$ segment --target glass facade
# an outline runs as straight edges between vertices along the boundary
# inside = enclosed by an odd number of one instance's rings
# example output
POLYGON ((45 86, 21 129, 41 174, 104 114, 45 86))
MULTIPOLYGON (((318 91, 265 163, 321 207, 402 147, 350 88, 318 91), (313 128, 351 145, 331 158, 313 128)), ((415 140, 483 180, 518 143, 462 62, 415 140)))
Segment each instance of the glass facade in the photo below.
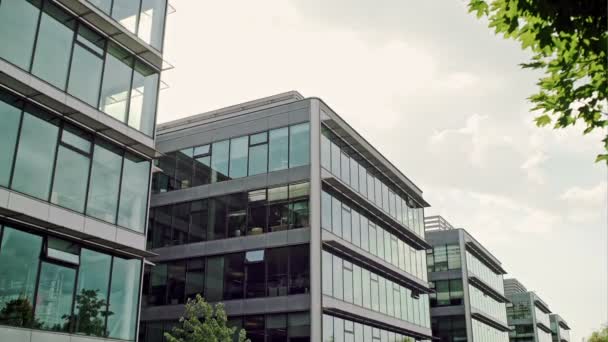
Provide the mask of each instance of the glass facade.
POLYGON ((70 241, 33 233, 10 226, 0 226, 1 243, 0 248, 0 324, 37 329, 57 331, 128 340, 134 340, 139 301, 139 288, 142 263, 140 259, 126 259, 93 250, 83 245, 70 241))
POLYGON ((509 336, 508 332, 504 332, 496 329, 479 321, 475 319, 472 319, 472 324, 473 340, 476 342, 509 342, 509 336))
POLYGON ((323 191, 321 200, 322 220, 321 224, 322 228, 399 268, 425 281, 427 280, 425 251, 415 249, 399 238, 385 229, 385 224, 363 211, 359 212, 354 208, 349 207, 346 203, 342 203, 339 198, 323 191))
MULTIPOLYGON (((310 342, 310 317, 308 312, 292 312, 288 313, 261 315, 237 316, 228 318, 228 325, 240 329, 246 329, 247 333, 247 338, 253 342, 310 342)), ((162 342, 167 340, 162 336, 166 332, 170 332, 179 322, 154 322, 142 322, 140 326, 140 336, 139 341, 144 342, 162 342)))
POLYGON ((164 33, 165 19, 167 12, 167 0, 86 0, 90 3, 106 14, 110 16, 129 31, 135 34, 145 42, 160 51, 163 49, 163 37, 164 33))
POLYGON ((8 163, 0 165, 0 185, 53 204, 143 233, 146 221, 150 162, 136 157, 112 145, 99 137, 95 137, 29 104, 17 106, 19 99, 0 92, 0 111, 6 114, 6 122, 0 129, 4 133, 0 137, 7 144, 0 147, 5 153, 0 157, 8 163))
POLYGON ((226 300, 293 295, 309 292, 309 245, 292 246, 227 254, 220 256, 204 257, 160 263, 153 267, 146 268, 144 277, 143 296, 143 305, 151 306, 181 304, 185 303, 188 298, 193 298, 199 293, 207 300, 211 302, 226 300))
POLYGON ((544 311, 537 306, 536 305, 534 306, 535 312, 536 322, 544 325, 546 328, 550 328, 550 321, 549 314, 544 312, 544 311))
POLYGON ((497 301, 491 297, 487 295, 481 290, 474 286, 469 285, 469 289, 470 303, 471 307, 481 311, 503 323, 507 324, 506 312, 506 308, 505 304, 497 301))
POLYGON ((369 325, 359 323, 325 314, 322 319, 323 329, 323 342, 409 342, 428 341, 426 340, 419 340, 414 338, 397 332, 374 327, 369 325))
POLYGON ((424 208, 405 194, 398 194, 392 187, 387 185, 384 180, 379 180, 378 173, 372 165, 363 165, 363 159, 358 154, 341 147, 342 143, 340 139, 332 137, 329 131, 325 130, 321 136, 321 166, 354 190, 374 204, 388 215, 418 235, 424 237, 424 208))
POLYGON ((159 207, 151 208, 148 238, 148 248, 158 248, 168 246, 249 235, 257 235, 291 229, 309 227, 309 183, 307 182, 231 194, 188 202, 159 207))
POLYGON ((157 193, 183 189, 206 184, 219 182, 301 166, 309 164, 310 154, 310 143, 309 122, 272 130, 215 142, 209 144, 186 148, 181 150, 167 153, 157 161, 157 165, 163 171, 155 174, 153 185, 153 192, 157 193))
POLYGON ((431 288, 434 288, 436 292, 429 294, 430 302, 431 307, 445 306, 456 305, 463 305, 464 303, 463 284, 462 279, 452 279, 448 280, 439 280, 432 282, 430 282, 431 288))
POLYGON ((501 294, 504 294, 503 275, 495 272, 482 262, 475 256, 467 250, 466 252, 467 268, 468 272, 478 277, 489 285, 494 289, 501 294))
POLYGON ((322 254, 322 282, 323 294, 350 303, 400 319, 422 327, 430 328, 428 295, 420 295, 416 299, 411 290, 380 275, 325 251, 322 254))
POLYGON ((464 315, 460 316, 454 316, 436 317, 432 317, 431 320, 432 331, 433 337, 437 338, 441 342, 467 342, 467 331, 465 319, 464 315))
POLYGON ((457 269, 461 269, 461 259, 460 248, 458 244, 454 244, 452 245, 442 245, 434 246, 433 249, 427 251, 426 259, 427 261, 427 268, 428 272, 437 272, 457 269))
MULTIPOLYGON (((159 79, 159 73, 117 45, 106 39, 49 0, 35 1, 6 0, 0 4, 0 39, 3 43, 0 49, 0 57, 29 72, 57 88, 74 96, 93 107, 97 108, 149 136, 153 135, 159 79)), ((139 1, 123 0, 122 3, 134 3, 139 1)), ((160 2, 163 0, 156 0, 147 2, 160 2)))

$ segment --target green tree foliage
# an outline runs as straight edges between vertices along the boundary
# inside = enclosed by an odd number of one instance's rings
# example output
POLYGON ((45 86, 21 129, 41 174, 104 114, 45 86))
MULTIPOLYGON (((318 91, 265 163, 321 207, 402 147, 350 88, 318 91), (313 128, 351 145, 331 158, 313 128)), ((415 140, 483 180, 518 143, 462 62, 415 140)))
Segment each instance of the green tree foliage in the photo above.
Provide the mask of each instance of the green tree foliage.
POLYGON ((33 307, 27 298, 19 298, 7 302, 4 308, 0 312, 0 324, 3 324, 15 326, 37 328, 41 328, 42 324, 34 317, 33 307))
POLYGON ((601 329, 601 330, 594 332, 593 333, 590 337, 588 341, 589 342, 608 342, 608 324, 601 329))
MULTIPOLYGON (((608 40, 607 17, 607 0, 469 0, 469 11, 488 18, 490 28, 507 38, 519 41, 524 49, 529 49, 533 54, 532 61, 520 65, 524 68, 536 69, 544 73, 538 83, 539 89, 537 93, 529 97, 534 106, 532 110, 539 110, 542 114, 535 119, 537 126, 553 125, 557 129, 573 125, 580 120, 584 122, 586 134, 596 129, 601 129, 608 126, 608 116, 607 45, 608 40)), ((608 161, 608 134, 603 140, 604 152, 597 157, 596 161, 608 161)))
MULTIPOLYGON (((168 342, 231 342, 235 341, 236 328, 227 326, 227 316, 224 309, 223 304, 216 304, 215 309, 198 294, 194 300, 189 299, 185 306, 184 316, 180 318, 178 326, 173 328, 172 333, 165 333, 165 337, 168 342)), ((245 331, 241 329, 238 334, 237 342, 250 342, 246 337, 245 331)))
POLYGON ((76 324, 75 330, 80 333, 83 333, 87 335, 100 336, 104 337, 108 335, 105 329, 105 318, 113 314, 112 312, 106 312, 107 302, 103 299, 98 298, 99 294, 99 290, 92 290, 82 289, 80 293, 76 295, 76 313, 72 315, 68 315, 61 317, 66 320, 66 322, 63 328, 64 331, 69 331, 69 324, 76 324))

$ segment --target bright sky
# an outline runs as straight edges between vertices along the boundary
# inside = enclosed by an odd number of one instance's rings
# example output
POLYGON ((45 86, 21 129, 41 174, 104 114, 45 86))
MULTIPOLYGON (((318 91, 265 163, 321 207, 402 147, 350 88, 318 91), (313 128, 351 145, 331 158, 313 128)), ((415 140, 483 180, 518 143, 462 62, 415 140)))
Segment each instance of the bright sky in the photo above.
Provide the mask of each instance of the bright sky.
POLYGON ((601 132, 583 137, 580 128, 558 131, 535 128, 526 98, 534 92, 538 75, 517 66, 528 59, 516 43, 494 36, 484 23, 469 15, 462 0, 316 0, 194 1, 172 0, 177 12, 169 15, 164 56, 176 67, 162 76, 171 87, 161 93, 159 123, 290 90, 298 90, 305 96, 322 98, 421 188, 432 207, 425 213, 442 215, 455 226, 464 227, 500 259, 506 270, 545 300, 553 311, 560 314, 573 328, 572 341, 579 341, 608 320, 607 303, 607 169, 593 161, 600 148, 601 132))

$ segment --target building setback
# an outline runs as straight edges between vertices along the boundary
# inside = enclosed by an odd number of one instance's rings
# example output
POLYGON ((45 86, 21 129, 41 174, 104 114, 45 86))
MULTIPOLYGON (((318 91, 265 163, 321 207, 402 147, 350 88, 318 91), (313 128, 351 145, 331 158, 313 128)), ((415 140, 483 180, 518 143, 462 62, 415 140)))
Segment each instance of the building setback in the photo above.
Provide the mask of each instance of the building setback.
POLYGON ((566 321, 562 317, 557 314, 550 314, 551 333, 553 342, 570 342, 570 328, 566 321))
POLYGON ((185 301, 199 293, 211 302, 223 302, 233 325, 245 328, 251 341, 410 341, 431 339, 425 251, 429 246, 424 237, 423 208, 428 206, 418 188, 319 98, 305 98, 296 92, 289 92, 158 125, 157 147, 164 155, 158 161, 153 184, 148 249, 159 255, 152 259, 156 266, 146 268, 142 304, 142 341, 156 341, 176 323, 183 311, 185 301))
POLYGON ((427 251, 427 263, 429 279, 436 292, 431 295, 430 303, 433 336, 443 342, 459 342, 463 341, 486 342, 509 342, 505 302, 508 302, 503 289, 503 275, 507 273, 502 267, 500 261, 463 228, 456 229, 441 216, 430 216, 425 218, 427 240, 433 247, 427 251))
POLYGON ((154 137, 157 98, 162 60, 162 47, 167 0, 0 0, 0 205, 0 342, 36 342, 135 341, 137 336, 139 308, 144 259, 151 255, 145 247, 152 158, 156 156, 154 137))
POLYGON ((506 295, 510 302, 507 308, 508 323, 511 328, 510 337, 510 342, 548 342, 552 341, 552 332, 550 320, 550 310, 548 306, 535 292, 526 290, 528 289, 516 279, 505 279, 506 295))

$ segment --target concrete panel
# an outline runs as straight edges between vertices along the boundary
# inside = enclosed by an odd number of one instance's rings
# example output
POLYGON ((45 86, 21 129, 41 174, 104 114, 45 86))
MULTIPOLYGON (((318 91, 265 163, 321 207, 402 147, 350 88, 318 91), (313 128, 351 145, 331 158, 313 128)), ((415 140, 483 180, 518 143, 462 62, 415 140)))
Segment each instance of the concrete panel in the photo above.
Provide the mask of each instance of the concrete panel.
POLYGON ((84 232, 84 226, 85 218, 83 215, 61 208, 51 205, 49 211, 48 221, 56 225, 65 227, 71 229, 75 231, 84 232))
POLYGON ((311 230, 309 229, 297 229, 293 230, 288 230, 287 237, 287 244, 291 245, 307 243, 310 242, 311 236, 311 230))
POLYGON ((269 129, 279 128, 287 126, 290 124, 289 115, 284 115, 288 113, 281 113, 283 114, 275 115, 269 118, 269 129))
POLYGON ((19 193, 11 192, 9 196, 9 202, 8 209, 42 220, 48 220, 49 214, 49 204, 20 194, 19 193))
POLYGON ((116 234, 115 241, 124 245, 138 249, 142 249, 145 250, 146 246, 146 238, 143 234, 132 231, 125 229, 120 228, 116 228, 116 234))
POLYGON ((302 109, 294 111, 293 111, 289 113, 289 124, 291 125, 310 121, 310 117, 311 117, 310 111, 307 109, 302 109))
POLYGON ((91 218, 85 218, 84 232, 95 237, 107 240, 113 241, 116 237, 116 227, 107 223, 91 218))
POLYGON ((31 340, 31 342, 70 342, 70 335, 66 334, 38 331, 32 331, 31 340))
POLYGON ((31 336, 31 331, 24 329, 13 328, 4 326, 0 326, 0 341, 5 342, 30 342, 31 336))

